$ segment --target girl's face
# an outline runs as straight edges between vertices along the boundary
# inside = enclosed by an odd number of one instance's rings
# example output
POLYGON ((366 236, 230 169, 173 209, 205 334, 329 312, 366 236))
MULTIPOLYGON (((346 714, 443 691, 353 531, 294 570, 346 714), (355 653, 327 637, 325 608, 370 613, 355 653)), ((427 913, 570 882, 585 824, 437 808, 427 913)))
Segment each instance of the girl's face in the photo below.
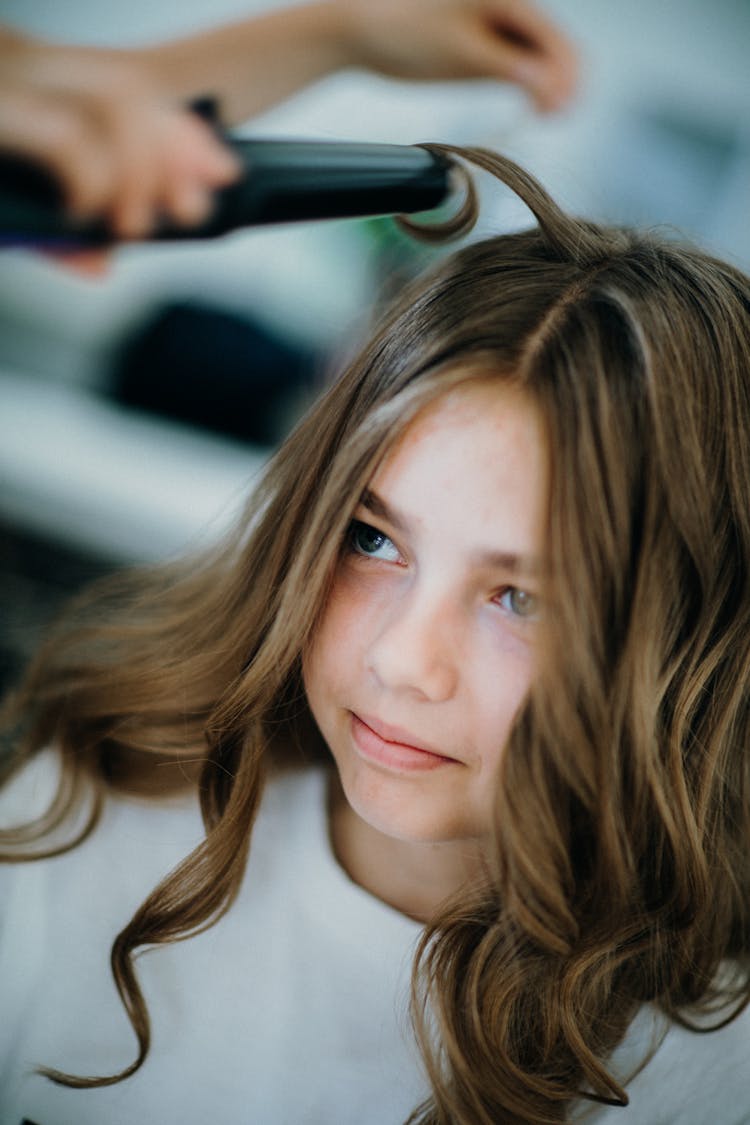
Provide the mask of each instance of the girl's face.
POLYGON ((545 549, 544 532, 547 495, 547 456, 540 420, 531 401, 517 388, 476 382, 452 390, 418 416, 372 478, 355 514, 319 630, 304 663, 305 683, 311 710, 336 762, 346 800, 357 815, 376 830, 406 842, 443 843, 486 839, 491 831, 500 762, 514 718, 529 689, 537 661, 537 636, 544 603, 541 586, 545 549))

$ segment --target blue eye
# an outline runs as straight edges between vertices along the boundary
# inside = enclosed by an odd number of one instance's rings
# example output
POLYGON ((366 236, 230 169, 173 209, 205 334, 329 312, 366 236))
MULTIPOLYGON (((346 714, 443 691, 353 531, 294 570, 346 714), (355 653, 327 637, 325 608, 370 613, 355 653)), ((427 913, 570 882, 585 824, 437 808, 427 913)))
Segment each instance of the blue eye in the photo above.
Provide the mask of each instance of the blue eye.
POLYGON ((505 610, 514 616, 527 619, 537 617, 539 613, 539 599, 527 591, 514 587, 508 587, 497 599, 498 604, 502 606, 505 610))
POLYGON ((401 557, 398 550, 391 540, 386 535, 370 525, 355 519, 350 525, 348 533, 348 541, 355 552, 366 557, 375 558, 391 562, 398 562, 401 557))

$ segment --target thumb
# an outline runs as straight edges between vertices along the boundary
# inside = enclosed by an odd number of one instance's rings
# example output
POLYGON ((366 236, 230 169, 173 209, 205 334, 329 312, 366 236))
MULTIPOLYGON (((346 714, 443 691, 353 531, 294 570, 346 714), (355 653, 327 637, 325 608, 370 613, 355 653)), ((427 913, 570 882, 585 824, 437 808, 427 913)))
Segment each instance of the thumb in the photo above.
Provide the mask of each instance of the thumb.
POLYGON ((546 72, 549 64, 532 50, 513 42, 493 28, 483 26, 466 35, 461 50, 467 72, 476 77, 484 77, 515 84, 525 90, 537 105, 544 100, 548 77, 546 72))

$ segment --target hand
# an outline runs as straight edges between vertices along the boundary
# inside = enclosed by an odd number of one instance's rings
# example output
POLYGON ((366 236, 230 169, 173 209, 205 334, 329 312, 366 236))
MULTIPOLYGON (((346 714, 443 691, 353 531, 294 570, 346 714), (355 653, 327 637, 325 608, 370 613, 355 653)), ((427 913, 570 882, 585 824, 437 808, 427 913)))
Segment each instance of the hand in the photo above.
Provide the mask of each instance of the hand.
POLYGON ((549 111, 560 108, 574 95, 579 65, 574 47, 562 31, 528 0, 321 0, 285 6, 195 35, 140 50, 134 56, 174 98, 185 100, 202 92, 217 96, 225 124, 239 123, 330 73, 358 65, 397 78, 431 80, 489 78, 514 83, 526 90, 539 110, 549 111))
POLYGON ((575 48, 559 27, 527 0, 376 0, 338 0, 338 6, 349 21, 349 34, 360 65, 400 78, 429 80, 493 78, 517 84, 527 91, 537 109, 544 112, 560 109, 573 95, 577 84, 578 63, 575 48))
POLYGON ((202 120, 161 94, 148 70, 139 66, 135 56, 112 50, 52 45, 4 31, 0 35, 0 149, 38 162, 59 180, 69 212, 79 218, 105 217, 117 238, 138 238, 148 233, 161 215, 182 226, 196 224, 209 215, 213 191, 231 182, 239 173, 238 163, 202 120))

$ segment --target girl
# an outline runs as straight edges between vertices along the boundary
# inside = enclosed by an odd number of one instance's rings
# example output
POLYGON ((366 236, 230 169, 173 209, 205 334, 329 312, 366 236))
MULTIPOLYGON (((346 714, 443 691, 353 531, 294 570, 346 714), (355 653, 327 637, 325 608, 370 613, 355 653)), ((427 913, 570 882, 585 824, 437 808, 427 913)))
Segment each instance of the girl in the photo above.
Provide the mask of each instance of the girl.
POLYGON ((6 833, 6 858, 37 860, 7 867, 2 956, 3 1122, 48 1124, 140 1121, 493 1125, 569 1121, 738 1125, 749 1120, 750 761, 750 282, 735 269, 688 248, 566 217, 532 178, 508 161, 475 149, 465 154, 516 190, 538 218, 535 230, 468 245, 401 297, 363 352, 279 451, 234 538, 212 556, 110 583, 85 603, 48 644, 6 712, 17 729, 6 820, 51 795, 36 821, 6 833), (411 1029, 404 1006, 412 957, 411 1029), (120 1005, 103 961, 115 932, 110 961, 120 1005))

